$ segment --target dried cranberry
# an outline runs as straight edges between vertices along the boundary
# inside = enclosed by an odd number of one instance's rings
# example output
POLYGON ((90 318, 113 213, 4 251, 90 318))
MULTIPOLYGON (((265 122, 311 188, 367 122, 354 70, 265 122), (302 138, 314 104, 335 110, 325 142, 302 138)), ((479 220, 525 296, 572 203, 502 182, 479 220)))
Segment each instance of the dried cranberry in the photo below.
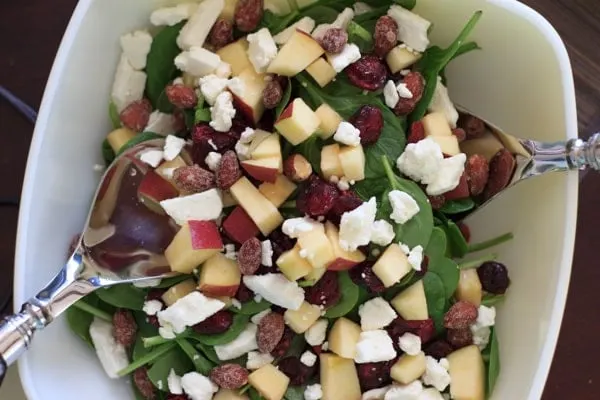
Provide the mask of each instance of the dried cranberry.
POLYGON ((435 325, 433 319, 422 320, 418 321, 411 321, 405 320, 401 317, 398 317, 386 328, 395 346, 397 346, 398 340, 401 336, 408 332, 417 335, 421 338, 421 342, 424 344, 430 341, 435 336, 435 325))
POLYGON ((411 124, 409 136, 408 135, 407 142, 410 143, 416 143, 424 139, 425 139, 425 133, 424 124, 420 121, 416 121, 411 124))
POLYGON ((207 124, 199 124, 194 127, 192 134, 193 145, 192 148, 192 156, 194 163, 199 165, 204 168, 208 168, 205 162, 206 157, 209 152, 217 152, 222 154, 229 150, 233 150, 237 141, 235 134, 230 132, 226 133, 217 132, 207 124))
POLYGON ((156 390, 153 384, 150 380, 148 376, 146 367, 140 367, 134 371, 133 376, 133 380, 134 384, 143 398, 147 400, 151 400, 155 399, 156 395, 156 390))
POLYGON ((390 361, 374 363, 357 364, 357 371, 362 391, 365 391, 381 387, 391 383, 391 378, 390 373, 392 365, 394 364, 395 360, 390 361))
POLYGON ((235 296, 236 299, 243 303, 247 302, 253 299, 254 295, 252 291, 241 281, 235 296))
POLYGON ((280 228, 271 233, 268 238, 271 242, 273 253, 272 261, 275 265, 276 260, 285 252, 293 248, 296 242, 283 233, 280 228))
POLYGON ((465 328, 457 329, 447 329, 446 335, 447 341, 451 344, 454 349, 459 349, 473 344, 473 335, 469 327, 465 328))
POLYGON ((284 330, 283 336, 275 348, 271 353, 272 357, 279 358, 284 356, 290 347, 295 334, 290 328, 286 326, 284 330))
POLYGON ((375 261, 366 261, 351 269, 349 272, 351 278, 354 283, 360 286, 365 286, 372 293, 377 294, 382 293, 385 289, 385 287, 381 280, 376 276, 372 269, 375 261))
POLYGON ((433 210, 439 210, 443 207, 446 202, 446 199, 444 195, 435 195, 433 196, 428 196, 429 201, 433 210))
POLYGON ((305 299, 308 303, 316 305, 322 305, 327 308, 333 305, 339 301, 341 295, 339 289, 337 274, 335 271, 327 271, 319 281, 313 286, 306 289, 305 294, 305 299))
POLYGON ((510 284, 510 279, 508 275, 508 271, 505 265, 501 263, 491 261, 483 264, 477 269, 478 275, 484 290, 493 294, 504 294, 509 286, 510 284))
POLYGON ((302 213, 312 217, 325 216, 332 208, 339 196, 339 191, 337 187, 315 175, 313 175, 304 184, 301 189, 296 201, 297 209, 302 213))
POLYGON ((345 69, 346 73, 350 82, 354 85, 362 89, 370 91, 374 91, 382 88, 387 79, 387 69, 383 62, 378 57, 371 55, 366 55, 345 69))
POLYGON ((117 343, 127 347, 132 345, 135 343, 138 326, 131 311, 124 309, 118 309, 113 316, 113 334, 117 343))
POLYGON ((454 349, 448 342, 444 340, 438 340, 431 343, 424 349, 424 353, 438 360, 447 357, 454 349))
POLYGON ((315 374, 316 370, 316 366, 310 367, 304 364, 296 357, 286 357, 281 360, 278 365, 280 371, 282 372, 290 378, 290 386, 298 386, 302 385, 315 374))
POLYGON ((187 395, 183 394, 172 394, 172 393, 167 395, 166 400, 189 400, 189 398, 187 395))
POLYGON ((160 289, 152 288, 154 289, 150 289, 146 296, 145 301, 158 300, 162 302, 162 297, 163 295, 166 291, 166 289, 160 289))
POLYGON ((216 334, 226 332, 233 323, 233 315, 230 311, 222 310, 213 315, 202 322, 193 326, 194 331, 201 334, 216 334))
POLYGON ((398 115, 402 116, 407 115, 414 111, 414 110, 421 99, 425 88, 425 82, 423 76, 418 72, 411 72, 403 78, 402 83, 406 84, 406 89, 411 92, 412 96, 411 98, 401 97, 400 99, 394 108, 394 112, 398 115))
POLYGON ((361 145, 366 146, 376 143, 380 135, 383 128, 384 122, 383 116, 381 110, 377 107, 369 105, 362 106, 351 118, 350 121, 360 132, 361 145))
POLYGON ((341 216, 345 213, 353 210, 360 206, 363 202, 354 191, 350 190, 345 191, 341 191, 333 206, 327 215, 327 219, 332 222, 336 224, 340 224, 341 216))

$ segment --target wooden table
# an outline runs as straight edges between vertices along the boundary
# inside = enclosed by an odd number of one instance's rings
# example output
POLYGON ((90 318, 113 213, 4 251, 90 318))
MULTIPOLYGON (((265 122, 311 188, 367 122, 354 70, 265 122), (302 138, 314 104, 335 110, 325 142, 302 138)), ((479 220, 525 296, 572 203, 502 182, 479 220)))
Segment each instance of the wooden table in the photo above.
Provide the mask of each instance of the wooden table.
MULTIPOLYGON (((588 174, 581 185, 578 233, 569 300, 553 365, 543 399, 552 400, 596 400, 600 391, 600 368, 598 364, 600 328, 599 307, 600 268, 595 265, 595 249, 600 248, 600 239, 594 221, 600 221, 600 189, 600 174, 588 174)), ((38 107, 56 50, 77 0, 30 0, 26 1, 2 1, 0 7, 0 82, 33 106, 38 107)), ((566 41, 573 63, 578 100, 579 122, 583 134, 600 127, 600 115, 597 111, 600 104, 600 45, 600 2, 596 0, 525 0, 551 21, 566 41)), ((0 130, 4 145, 0 147, 0 169, 4 182, 0 187, 0 199, 19 197, 32 128, 31 124, 0 100, 0 130)), ((17 207, 0 207, 0 300, 12 284, 12 271, 17 215, 17 207)))

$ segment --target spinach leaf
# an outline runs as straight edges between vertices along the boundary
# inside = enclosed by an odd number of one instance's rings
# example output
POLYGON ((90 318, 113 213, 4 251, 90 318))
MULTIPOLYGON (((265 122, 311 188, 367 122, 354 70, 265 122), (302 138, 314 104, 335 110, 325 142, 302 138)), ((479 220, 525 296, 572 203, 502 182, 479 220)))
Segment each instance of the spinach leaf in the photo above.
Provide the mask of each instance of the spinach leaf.
POLYGON ((444 285, 445 295, 446 299, 450 299, 454 294, 458 285, 460 274, 457 264, 452 260, 448 258, 442 258, 434 262, 429 262, 428 271, 436 274, 440 279, 444 285))
POLYGON ((362 181, 357 182, 353 187, 354 192, 364 201, 368 201, 372 197, 380 197, 382 193, 389 189, 390 185, 387 178, 382 177, 380 178, 366 179, 362 181))
POLYGON ((373 38, 373 32, 371 32, 364 27, 357 23, 353 21, 351 21, 347 28, 348 38, 348 42, 356 44, 359 48, 362 53, 369 53, 373 48, 374 43, 373 38))
POLYGON ((205 345, 201 343, 197 343, 196 342, 195 347, 200 350, 205 357, 215 364, 220 365, 222 362, 218 357, 215 350, 213 346, 211 346, 205 345))
POLYGON ((488 346, 489 356, 489 360, 487 364, 487 380, 486 389, 487 397, 491 396, 493 392, 496 382, 501 370, 500 361, 500 355, 499 344, 495 328, 491 328, 490 340, 490 344, 488 346))
POLYGON ((496 237, 479 243, 475 243, 468 246, 468 253, 480 251, 496 246, 511 240, 514 238, 514 235, 510 232, 503 234, 496 237))
POLYGON ((299 12, 296 10, 284 16, 279 16, 275 14, 269 10, 264 10, 263 17, 259 26, 259 28, 268 28, 272 35, 274 35, 280 32, 290 25, 298 16, 299 12))
POLYGON ((428 272, 423 278, 423 282, 428 309, 428 312, 430 316, 434 321, 437 331, 440 332, 443 328, 443 322, 445 311, 446 303, 445 290, 444 285, 441 279, 437 274, 428 272))
POLYGON ((434 262, 445 257, 445 254, 447 246, 447 242, 446 235, 443 229, 438 227, 434 227, 428 244, 425 249, 425 253, 429 258, 429 262, 434 262))
POLYGON ((289 347, 284 356, 285 357, 299 357, 304 351, 307 345, 303 335, 295 334, 289 347))
POLYGON ((150 337, 157 334, 157 328, 147 322, 147 317, 144 311, 141 312, 135 312, 133 313, 138 329, 136 341, 133 348, 132 353, 132 360, 135 361, 145 356, 153 350, 153 349, 144 346, 143 337, 150 337))
POLYGON ((439 211, 445 214, 459 214, 470 210, 474 208, 476 204, 472 198, 466 198, 464 199, 447 201, 439 211))
POLYGON ((158 134, 151 132, 142 132, 139 133, 123 145, 116 154, 117 156, 121 154, 127 150, 141 143, 146 141, 161 138, 165 138, 158 134))
MULTIPOLYGON (((475 42, 468 42, 463 44, 462 44, 459 49, 452 58, 452 61, 460 56, 475 50, 479 50, 482 48, 475 42)), ((446 84, 447 82, 445 67, 444 67, 440 73, 440 75, 442 78, 442 83, 446 84)))
POLYGON ((175 347, 176 343, 171 341, 155 348, 146 354, 135 360, 122 370, 118 372, 118 375, 122 377, 130 374, 134 371, 139 368, 155 361, 162 357, 165 354, 169 352, 175 347))
POLYGON ((290 78, 288 78, 286 87, 281 100, 275 109, 275 122, 278 119, 288 104, 291 98, 292 90, 292 83, 290 78))
POLYGON ((141 311, 145 300, 146 292, 143 290, 132 285, 124 284, 117 284, 108 288, 99 288, 95 293, 101 300, 115 307, 141 311))
MULTIPOLYGON (((156 101, 156 106, 155 104, 156 109, 164 113, 171 113, 173 112, 175 108, 173 104, 171 103, 166 94, 166 91, 163 89, 160 93, 157 100, 156 101)), ((165 83, 168 84, 169 82, 165 83)))
POLYGON ((194 122, 197 124, 203 122, 210 122, 211 120, 211 113, 209 108, 197 108, 195 111, 194 118, 194 122))
POLYGON ((183 339, 175 339, 181 349, 187 356, 194 365, 196 371, 204 375, 208 375, 215 365, 203 355, 198 352, 187 340, 183 339))
POLYGON ((120 115, 114 102, 112 100, 109 104, 109 117, 111 121, 111 124, 113 129, 117 129, 121 127, 120 115))
POLYGON ((226 332, 218 334, 205 334, 191 333, 188 337, 193 340, 209 346, 222 345, 230 342, 237 338, 242 331, 246 328, 249 320, 249 316, 242 314, 235 314, 233 318, 232 324, 226 332))
POLYGON ((306 387, 305 385, 301 386, 289 386, 284 395, 285 400, 304 400, 304 391, 306 387))
POLYGON ((116 156, 114 151, 107 140, 105 139, 102 144, 102 155, 106 166, 110 165, 114 160, 116 156))
POLYGON ((179 283, 193 278, 193 276, 189 274, 181 274, 168 278, 162 279, 160 284, 154 287, 156 288, 169 288, 179 283))
POLYGON ((146 90, 146 94, 153 106, 163 112, 169 112, 173 109, 159 108, 159 106, 165 106, 165 102, 158 101, 161 94, 169 82, 175 78, 178 72, 174 62, 175 57, 181 52, 176 41, 184 22, 172 26, 168 26, 161 30, 153 39, 150 51, 147 58, 146 75, 147 73, 146 90))
POLYGON ((259 303, 254 300, 243 303, 241 308, 239 309, 235 307, 230 307, 230 311, 238 314, 249 315, 254 315, 259 313, 270 308, 272 304, 263 299, 259 303))
POLYGON ((321 1, 311 6, 312 7, 301 10, 299 17, 309 17, 315 20, 316 24, 319 25, 319 24, 332 23, 336 18, 338 14, 338 10, 331 8, 334 6, 333 2, 321 1), (324 5, 318 4, 318 3, 322 3, 324 5))
POLYGON ((454 57, 477 24, 482 15, 482 11, 476 11, 455 40, 446 50, 436 46, 428 48, 417 65, 417 69, 422 73, 426 83, 425 89, 422 98, 411 115, 411 121, 417 121, 423 118, 427 111, 433 97, 436 85, 438 80, 438 76, 454 57))
POLYGON ((505 296, 506 295, 501 295, 485 294, 482 299, 482 300, 481 304, 486 306, 488 307, 495 306, 504 300, 505 296))
POLYGON ((248 391, 248 394, 250 398, 250 400, 263 400, 263 398, 258 392, 255 388, 251 387, 248 391))
POLYGON ((112 322, 112 313, 107 312, 97 307, 98 300, 97 296, 86 296, 85 298, 73 304, 72 307, 76 308, 93 316, 104 320, 108 322, 112 322))
MULTIPOLYGON (((409 10, 413 9, 415 7, 417 0, 392 0, 392 2, 400 6, 409 10)), ((369 5, 374 7, 378 7, 384 5, 388 7, 389 7, 390 1, 388 0, 365 0, 364 2, 369 5)))
POLYGON ((145 356, 152 351, 152 348, 149 348, 145 347, 141 336, 138 336, 134 344, 131 357, 134 362, 145 356))
POLYGON ((314 172, 320 175, 321 150, 323 146, 323 141, 315 134, 297 146, 296 147, 296 152, 302 155, 308 160, 311 165, 314 172))
MULTIPOLYGON (((74 333, 91 347, 94 348, 94 345, 90 336, 89 331, 90 326, 94 319, 93 315, 80 309, 76 307, 70 307, 66 313, 67 322, 70 329, 74 333)), ((85 300, 79 300, 79 302, 83 302, 85 300)))
POLYGON ((162 391, 168 391, 167 383, 167 379, 170 372, 173 369, 177 375, 181 376, 193 370, 192 364, 184 352, 178 347, 174 346, 171 350, 158 359, 154 363, 147 371, 148 377, 155 387, 162 391))
POLYGON ((460 229, 453 221, 447 220, 445 225, 443 229, 446 233, 448 242, 447 254, 454 258, 462 258, 467 254, 468 250, 468 245, 460 229))
POLYGON ((349 313, 357 303, 359 295, 359 288, 351 279, 347 271, 342 271, 338 273, 338 282, 341 295, 340 300, 333 306, 327 309, 325 316, 327 318, 339 318, 349 313))
MULTIPOLYGON (((191 109, 187 109, 183 111, 184 120, 186 129, 189 130, 193 129, 194 126, 196 122, 196 110, 191 109)), ((185 136, 185 132, 180 132, 179 131, 178 136, 182 137, 185 136)))

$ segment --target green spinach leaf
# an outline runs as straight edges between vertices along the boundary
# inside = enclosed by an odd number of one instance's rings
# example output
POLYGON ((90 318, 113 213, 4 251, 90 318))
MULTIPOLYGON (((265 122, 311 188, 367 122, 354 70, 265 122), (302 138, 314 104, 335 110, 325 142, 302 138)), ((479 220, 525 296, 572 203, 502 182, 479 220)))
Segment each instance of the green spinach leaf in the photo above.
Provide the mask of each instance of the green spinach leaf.
POLYGON ((258 392, 255 388, 251 387, 248 391, 248 394, 250 398, 250 400, 263 400, 263 398, 258 392))
MULTIPOLYGON (((455 54, 452 59, 453 60, 465 54, 476 50, 480 50, 482 48, 475 42, 468 42, 463 44, 462 44, 459 49, 455 54)), ((445 68, 440 72, 440 76, 442 77, 442 81, 446 86, 447 81, 445 68)))
POLYGON ((488 307, 495 306, 503 301, 505 297, 505 295, 501 295, 485 294, 482 299, 482 300, 481 304, 488 307))
POLYGON ((510 232, 503 234, 491 239, 481 242, 472 244, 468 246, 468 253, 478 252, 501 244, 511 240, 514 238, 514 235, 510 232))
POLYGON ((326 318, 339 318, 349 313, 356 305, 359 297, 359 288, 351 279, 347 271, 342 271, 338 273, 338 282, 341 295, 340 300, 333 306, 327 309, 325 315, 326 318))
POLYGON ((446 304, 445 290, 444 285, 441 279, 437 274, 428 272, 424 276, 423 280, 429 315, 434 321, 437 331, 439 332, 443 330, 443 321, 445 312, 446 304))
MULTIPOLYGON (((393 0, 392 2, 405 8, 410 10, 414 8, 416 4, 417 0, 393 0)), ((389 7, 390 1, 388 0, 365 0, 364 2, 374 7, 378 7, 384 5, 388 7, 389 7)))
POLYGON ((275 109, 275 122, 279 118, 288 104, 291 98, 292 92, 292 82, 290 78, 288 78, 286 87, 281 100, 275 109))
POLYGON ((300 357, 306 348, 307 344, 304 338, 304 335, 294 335, 290 346, 283 357, 300 357))
MULTIPOLYGON (((94 345, 90 336, 89 331, 90 326, 94 319, 93 315, 82 310, 76 307, 70 307, 66 313, 67 322, 70 329, 74 333, 86 343, 94 349, 94 345)), ((83 302, 85 300, 79 300, 79 302, 83 302)))
POLYGON ((304 400, 304 392, 306 387, 307 386, 304 385, 300 386, 289 386, 284 395, 285 400, 304 400))
POLYGON ((320 175, 321 150, 323 146, 323 141, 315 134, 297 146, 296 147, 296 151, 307 159, 311 165, 314 172, 320 175))
POLYGON ((213 346, 205 345, 201 343, 196 343, 195 346, 198 350, 200 350, 203 355, 213 363, 219 365, 223 362, 219 359, 213 346))
POLYGON ((150 351, 146 354, 135 360, 122 370, 118 372, 118 375, 122 377, 130 374, 137 369, 148 364, 152 363, 156 360, 160 359, 164 355, 168 353, 176 346, 175 342, 171 341, 171 342, 158 346, 150 351))
POLYGON ((445 225, 443 229, 446 233, 448 242, 447 254, 453 258, 462 258, 467 254, 468 250, 468 245, 459 227, 453 221, 447 220, 445 225))
POLYGON ((141 311, 145 300, 146 292, 143 290, 132 285, 122 284, 118 284, 111 287, 103 289, 103 287, 95 291, 96 295, 103 301, 115 307, 141 311))
POLYGON ((299 17, 310 17, 315 21, 318 26, 319 24, 332 23, 336 18, 339 12, 335 9, 331 7, 335 6, 329 2, 324 1, 320 1, 314 5, 309 8, 305 9, 300 12, 299 17))
POLYGON ((243 303, 241 308, 239 309, 235 307, 230 307, 230 311, 240 314, 247 315, 254 315, 259 313, 270 308, 272 304, 263 299, 259 303, 253 300, 243 303))
POLYGON ((107 139, 105 139, 102 144, 102 155, 106 166, 110 165, 114 160, 116 156, 114 151, 110 145, 107 139))
POLYGON ((164 138, 164 137, 158 134, 151 132, 143 132, 139 133, 123 145, 119 150, 117 156, 121 154, 127 150, 143 142, 155 139, 164 138))
POLYGON ((111 124, 113 129, 117 129, 121 127, 121 125, 120 116, 115 103, 112 100, 109 104, 109 117, 111 121, 111 124))
POLYGON ((189 359, 194 365, 196 371, 206 376, 210 373, 214 366, 214 364, 203 355, 199 351, 194 348, 194 346, 184 339, 175 339, 182 351, 186 354, 189 359))
POLYGON ((379 178, 367 179, 357 182, 353 187, 354 192, 364 201, 368 201, 371 197, 375 197, 379 198, 384 192, 390 188, 390 185, 388 179, 384 177, 379 178))
POLYGON ((153 365, 147 371, 148 377, 155 387, 162 391, 168 391, 168 387, 167 384, 169 375, 171 370, 174 370, 177 375, 181 376, 193 370, 193 365, 186 355, 180 348, 175 346, 168 352, 155 361, 153 365))
POLYGON ((368 30, 364 27, 357 23, 353 21, 351 21, 347 28, 348 38, 348 42, 356 44, 359 48, 362 53, 369 53, 373 48, 374 43, 373 38, 373 32, 368 30))
POLYGON ((464 199, 447 201, 444 205, 439 211, 445 214, 449 214, 450 215, 455 214, 459 214, 473 209, 476 205, 472 198, 466 198, 464 199))
POLYGON ((274 35, 280 32, 290 25, 298 17, 299 13, 297 10, 295 10, 288 14, 284 16, 279 16, 275 14, 269 10, 265 10, 259 28, 268 28, 272 35, 274 35))
POLYGON ((156 288, 169 288, 179 283, 193 278, 193 276, 189 274, 181 274, 168 278, 162 279, 160 284, 154 287, 156 288))
POLYGON ((496 329, 492 327, 490 337, 490 344, 488 345, 489 351, 489 360, 487 366, 487 378, 486 391, 488 398, 492 394, 497 380, 499 375, 501 371, 500 360, 500 352, 496 329))
POLYGON ((205 334, 191 333, 188 337, 193 340, 209 346, 222 345, 230 342, 237 338, 242 331, 246 328, 249 320, 249 316, 242 314, 235 314, 233 318, 232 324, 226 332, 218 334, 211 334, 213 335, 205 334))
POLYGON ((204 122, 210 122, 211 120, 211 113, 209 108, 197 108, 195 111, 195 116, 194 116, 196 124, 204 122))

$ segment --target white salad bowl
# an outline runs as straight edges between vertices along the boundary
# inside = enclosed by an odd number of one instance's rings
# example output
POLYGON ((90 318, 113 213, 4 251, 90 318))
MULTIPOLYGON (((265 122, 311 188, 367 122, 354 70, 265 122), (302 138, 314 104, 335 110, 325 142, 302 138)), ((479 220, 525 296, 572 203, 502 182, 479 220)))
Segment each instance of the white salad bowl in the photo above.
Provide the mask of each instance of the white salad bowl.
MULTIPOLYGON (((101 162, 100 145, 110 127, 107 111, 110 88, 120 51, 119 38, 121 34, 147 25, 150 12, 165 1, 133 0, 81 0, 76 8, 57 55, 45 92, 29 156, 20 211, 15 272, 15 303, 17 307, 47 282, 62 265, 71 237, 81 229, 99 176, 92 166, 101 162)), ((472 37, 484 49, 459 58, 448 70, 450 93, 456 102, 517 136, 549 141, 576 137, 577 130, 574 88, 568 56, 563 43, 556 32, 545 19, 516 0, 418 0, 417 11, 434 23, 432 38, 435 44, 447 45, 460 30, 474 10, 482 9, 484 14, 472 37)), ((502 368, 493 399, 539 399, 550 367, 563 313, 569 281, 575 233, 578 185, 577 173, 541 177, 517 186, 487 208, 471 225, 474 239, 483 240, 507 231, 514 231, 515 239, 499 248, 500 259, 509 266, 512 282, 506 301, 500 306, 497 327, 500 342, 502 368)), ((107 379, 93 351, 69 331, 63 317, 35 337, 32 349, 19 361, 21 379, 29 399, 95 400, 132 398, 128 382, 107 379)))

